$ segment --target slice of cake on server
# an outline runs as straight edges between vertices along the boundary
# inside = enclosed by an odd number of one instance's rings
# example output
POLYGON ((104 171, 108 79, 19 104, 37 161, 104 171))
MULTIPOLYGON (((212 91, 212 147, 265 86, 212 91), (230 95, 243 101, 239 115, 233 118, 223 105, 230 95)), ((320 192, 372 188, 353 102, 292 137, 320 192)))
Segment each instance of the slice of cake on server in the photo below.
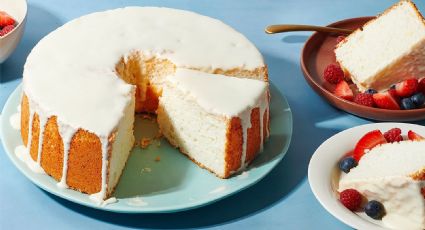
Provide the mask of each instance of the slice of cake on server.
POLYGON ((380 91, 390 88, 392 84, 411 78, 422 78, 425 74, 425 24, 424 19, 414 4, 408 0, 403 0, 388 9, 374 20, 372 20, 352 33, 348 37, 338 44, 335 50, 336 59, 347 76, 351 77, 352 80, 362 92, 370 88, 380 91))
POLYGON ((355 189, 369 200, 376 200, 383 204, 385 211, 385 215, 382 219, 384 225, 396 229, 425 229, 425 200, 424 196, 425 180, 425 141, 402 141, 400 142, 388 143, 375 147, 365 154, 360 160, 357 167, 353 168, 346 174, 342 174, 339 184, 338 192, 340 192, 346 189, 355 189))

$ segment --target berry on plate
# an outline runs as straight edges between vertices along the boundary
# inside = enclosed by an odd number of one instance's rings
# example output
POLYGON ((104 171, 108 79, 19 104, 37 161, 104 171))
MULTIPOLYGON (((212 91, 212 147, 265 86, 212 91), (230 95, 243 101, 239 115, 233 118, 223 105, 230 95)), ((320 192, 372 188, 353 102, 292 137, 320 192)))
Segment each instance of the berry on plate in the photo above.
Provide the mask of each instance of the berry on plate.
POLYGON ((324 71, 324 79, 328 82, 332 84, 336 84, 344 80, 344 73, 342 69, 338 65, 334 64, 329 64, 324 71))
POLYGON ((387 142, 391 143, 394 142, 398 142, 403 140, 403 137, 401 135, 401 129, 397 128, 393 128, 384 133, 384 136, 387 142))
POLYGON ((367 94, 374 94, 378 92, 374 89, 368 89, 364 92, 367 94))
POLYGON ((376 105, 378 107, 383 109, 400 110, 400 106, 398 105, 397 100, 392 94, 391 91, 386 91, 388 92, 377 93, 373 94, 373 98, 376 105))
POLYGON ((409 98, 403 98, 401 101, 401 108, 405 110, 415 109, 416 107, 415 103, 409 98))
POLYGON ((353 168, 357 166, 357 163, 353 157, 347 157, 343 159, 342 159, 339 164, 339 168, 342 169, 340 170, 346 173, 350 173, 348 172, 353 168))
POLYGON ((373 96, 372 94, 364 93, 360 93, 356 95, 355 96, 353 101, 358 104, 370 107, 374 107, 375 105, 374 101, 373 96))
POLYGON ((15 24, 15 20, 9 15, 5 12, 4 11, 0 11, 0 26, 1 28, 9 25, 13 25, 15 24))
POLYGON ((6 35, 14 29, 14 25, 9 25, 7 26, 6 26, 2 29, 0 31, 0 37, 1 37, 6 35))
POLYGON ((408 79, 401 82, 397 84, 395 88, 398 96, 403 97, 409 97, 413 95, 418 89, 418 80, 414 78, 410 79, 408 79))
POLYGON ((383 204, 375 200, 372 200, 367 203, 364 209, 365 213, 370 217, 374 219, 379 220, 385 215, 385 210, 383 204))
POLYGON ((425 96, 422 92, 418 92, 420 93, 417 93, 410 97, 411 101, 418 107, 422 106, 425 102, 425 96))
POLYGON ((373 148, 378 145, 382 144, 387 143, 387 142, 384 136, 381 132, 380 130, 374 130, 365 134, 357 143, 355 147, 353 155, 354 159, 358 162, 365 153, 366 150, 369 150, 373 148))
POLYGON ((359 209, 362 202, 362 196, 357 190, 353 189, 346 189, 340 193, 340 202, 347 208, 352 211, 355 211, 359 209))
POLYGON ((343 81, 340 81, 337 85, 335 89, 334 94, 338 97, 342 98, 346 100, 352 101, 354 97, 353 91, 352 91, 347 82, 343 81))
POLYGON ((425 138, 411 130, 409 130, 408 133, 408 139, 414 141, 418 141, 425 140, 425 138))

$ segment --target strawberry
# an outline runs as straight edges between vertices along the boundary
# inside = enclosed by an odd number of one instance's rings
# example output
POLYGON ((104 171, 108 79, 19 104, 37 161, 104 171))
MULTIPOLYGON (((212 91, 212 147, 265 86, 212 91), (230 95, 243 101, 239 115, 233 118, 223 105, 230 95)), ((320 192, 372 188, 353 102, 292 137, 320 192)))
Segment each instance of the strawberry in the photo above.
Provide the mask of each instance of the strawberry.
POLYGON ((376 146, 387 142, 384 136, 381 132, 380 130, 373 130, 364 135, 357 143, 355 147, 353 155, 354 159, 358 162, 365 153, 366 150, 370 150, 376 146))
POLYGON ((6 26, 2 29, 0 31, 0 37, 4 36, 8 34, 10 32, 15 28, 14 25, 10 25, 6 26))
POLYGON ((409 97, 415 93, 418 89, 418 80, 414 78, 412 78, 403 81, 397 84, 396 85, 396 92, 398 96, 403 97, 409 97))
POLYGON ((324 71, 324 73, 323 75, 325 80, 332 84, 336 84, 343 80, 344 78, 344 73, 340 66, 339 66, 335 64, 329 64, 324 71))
POLYGON ((391 91, 387 91, 385 92, 373 94, 373 98, 375 103, 377 106, 378 107, 383 109, 400 110, 400 107, 398 103, 397 104, 397 99, 389 92, 391 91))
POLYGON ((414 141, 418 141, 425 140, 425 138, 420 135, 416 133, 411 130, 409 130, 408 133, 408 139, 414 141))
POLYGON ((0 11, 0 26, 1 28, 9 25, 13 25, 15 24, 15 20, 9 15, 5 12, 4 11, 0 11))
POLYGON ((343 81, 340 81, 336 86, 334 93, 336 96, 342 98, 346 100, 352 101, 354 97, 353 91, 352 91, 347 82, 343 81))
POLYGON ((362 196, 357 190, 353 189, 345 189, 347 190, 343 190, 340 194, 340 202, 347 208, 352 211, 355 211, 360 208, 362 201, 362 196))

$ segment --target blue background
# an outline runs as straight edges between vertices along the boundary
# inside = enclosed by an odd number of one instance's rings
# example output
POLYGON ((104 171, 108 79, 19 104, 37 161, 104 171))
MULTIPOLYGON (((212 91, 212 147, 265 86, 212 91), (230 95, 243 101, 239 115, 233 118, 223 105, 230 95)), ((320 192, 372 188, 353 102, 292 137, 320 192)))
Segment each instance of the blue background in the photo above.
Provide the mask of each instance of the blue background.
MULTIPOLYGON (((232 26, 249 38, 262 52, 269 67, 270 79, 287 98, 294 116, 294 131, 291 146, 283 161, 267 176, 257 184, 237 194, 213 204, 194 210, 171 214, 152 214, 132 215, 111 213, 87 208, 48 194, 34 185, 19 172, 8 159, 2 147, 0 147, 0 229, 20 229, 25 227, 35 229, 110 229, 143 228, 199 228, 208 227, 226 229, 351 229, 330 215, 315 199, 310 189, 307 178, 308 162, 315 149, 325 140, 336 133, 350 127, 370 122, 333 108, 312 91, 303 78, 299 63, 300 54, 303 44, 311 33, 301 32, 273 35, 267 35, 263 32, 265 25, 282 23, 326 25, 332 22, 351 17, 375 15, 397 1, 389 0, 372 1, 368 0, 303 0, 273 1, 269 0, 211 1, 141 1, 119 0, 111 1, 93 0, 89 1, 79 0, 68 1, 48 0, 30 0, 27 25, 24 36, 17 50, 6 62, 0 65, 0 108, 2 108, 9 95, 21 81, 23 67, 26 57, 34 45, 44 36, 54 29, 70 20, 85 14, 97 11, 132 5, 149 6, 162 6, 190 10, 219 19, 232 26)), ((425 11, 425 2, 417 0, 418 8, 425 11)))

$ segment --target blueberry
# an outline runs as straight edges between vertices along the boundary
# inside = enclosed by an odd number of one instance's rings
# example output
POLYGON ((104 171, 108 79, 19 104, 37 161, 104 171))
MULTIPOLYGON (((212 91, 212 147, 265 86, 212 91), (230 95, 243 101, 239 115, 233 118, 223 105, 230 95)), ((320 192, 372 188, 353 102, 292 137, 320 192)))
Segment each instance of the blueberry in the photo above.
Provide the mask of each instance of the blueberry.
POLYGON ((383 204, 375 200, 372 200, 367 203, 364 209, 365 213, 370 217, 374 219, 379 220, 385 215, 385 210, 383 204))
POLYGON ((401 105, 402 109, 406 110, 415 109, 416 107, 416 106, 413 101, 409 98, 403 98, 401 101, 401 105))
POLYGON ((425 96, 424 94, 420 92, 421 93, 417 93, 410 97, 411 101, 417 106, 418 106, 418 107, 423 105, 425 101, 425 96))
POLYGON ((344 159, 340 161, 339 168, 346 173, 348 173, 349 172, 351 168, 353 168, 357 166, 357 164, 356 160, 352 157, 348 157, 344 158, 344 159))
POLYGON ((364 92, 367 94, 374 94, 378 92, 374 89, 368 89, 364 92))

